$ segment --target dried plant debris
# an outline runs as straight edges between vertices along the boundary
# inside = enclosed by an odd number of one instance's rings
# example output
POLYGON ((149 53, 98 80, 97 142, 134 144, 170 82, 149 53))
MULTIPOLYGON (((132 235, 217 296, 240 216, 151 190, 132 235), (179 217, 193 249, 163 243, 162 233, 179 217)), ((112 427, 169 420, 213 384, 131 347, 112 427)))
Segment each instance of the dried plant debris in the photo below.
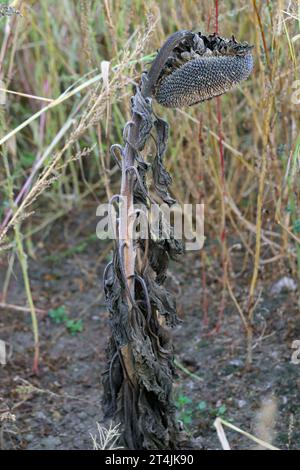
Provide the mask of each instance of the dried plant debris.
POLYGON ((242 81, 248 78, 253 68, 252 46, 245 42, 241 43, 237 42, 235 38, 226 39, 214 34, 206 36, 196 32, 192 37, 185 38, 172 52, 165 64, 154 88, 154 96, 161 105, 169 107, 180 107, 193 105, 199 102, 207 100, 227 92, 242 81))

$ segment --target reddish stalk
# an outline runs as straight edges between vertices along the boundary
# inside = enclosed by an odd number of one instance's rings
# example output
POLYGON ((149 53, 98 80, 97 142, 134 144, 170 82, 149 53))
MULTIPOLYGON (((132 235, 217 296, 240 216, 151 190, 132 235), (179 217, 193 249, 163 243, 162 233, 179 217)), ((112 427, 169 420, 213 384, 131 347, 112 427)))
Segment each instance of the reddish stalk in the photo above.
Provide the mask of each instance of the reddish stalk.
MULTIPOLYGON (((227 254, 226 231, 225 199, 226 190, 225 173, 225 169, 224 150, 223 146, 222 123, 222 115, 221 100, 218 96, 216 101, 217 113, 218 129, 219 151, 220 159, 221 175, 221 179, 222 193, 221 197, 222 211, 222 217, 220 238, 222 249, 222 264, 223 268, 222 285, 222 295, 219 309, 217 322, 215 328, 209 334, 219 333, 223 320, 224 316, 224 312, 226 301, 225 297, 226 293, 227 265, 227 254)), ((218 35, 219 32, 219 1, 215 0, 215 30, 218 35)))
POLYGON ((270 61, 269 54, 266 41, 265 34, 264 32, 260 14, 257 5, 256 0, 252 0, 253 7, 257 18, 258 23, 262 38, 265 54, 268 67, 267 67, 269 71, 270 61))

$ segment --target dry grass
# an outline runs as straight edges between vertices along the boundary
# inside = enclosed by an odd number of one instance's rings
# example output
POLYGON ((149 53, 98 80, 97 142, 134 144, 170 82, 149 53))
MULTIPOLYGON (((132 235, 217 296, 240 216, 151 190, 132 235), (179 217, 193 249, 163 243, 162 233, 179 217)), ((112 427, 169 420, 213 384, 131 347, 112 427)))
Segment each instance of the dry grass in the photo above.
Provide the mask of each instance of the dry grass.
POLYGON ((115 450, 122 449, 122 447, 117 446, 117 444, 121 434, 119 430, 120 425, 113 426, 110 422, 109 428, 105 428, 98 423, 97 424, 98 435, 94 435, 90 434, 93 444, 93 450, 115 450))

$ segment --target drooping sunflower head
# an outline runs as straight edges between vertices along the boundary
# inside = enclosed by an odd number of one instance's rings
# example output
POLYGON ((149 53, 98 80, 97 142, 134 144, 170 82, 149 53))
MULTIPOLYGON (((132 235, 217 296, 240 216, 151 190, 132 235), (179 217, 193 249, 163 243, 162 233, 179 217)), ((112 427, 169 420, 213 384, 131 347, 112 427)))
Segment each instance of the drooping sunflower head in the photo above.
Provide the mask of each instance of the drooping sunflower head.
POLYGON ((245 42, 241 43, 237 42, 233 35, 229 40, 214 34, 207 36, 195 32, 177 45, 170 54, 164 66, 154 87, 153 94, 156 100, 162 105, 168 107, 178 107, 189 106, 207 100, 225 93, 249 77, 253 67, 252 47, 245 42))

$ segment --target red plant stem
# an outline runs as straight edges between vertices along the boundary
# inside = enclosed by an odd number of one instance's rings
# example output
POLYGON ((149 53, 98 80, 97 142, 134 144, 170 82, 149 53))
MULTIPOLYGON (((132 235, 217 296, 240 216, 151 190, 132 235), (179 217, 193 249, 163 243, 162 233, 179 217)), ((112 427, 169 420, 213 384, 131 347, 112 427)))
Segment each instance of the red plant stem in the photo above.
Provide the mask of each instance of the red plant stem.
POLYGON ((222 118, 221 101, 220 97, 217 97, 217 112, 218 128, 218 132, 219 150, 220 154, 221 174, 222 183, 223 189, 224 194, 225 192, 225 171, 224 152, 223 145, 222 124, 222 118))
POLYGON ((219 4, 218 0, 215 0, 215 31, 218 35, 219 29, 219 4))
MULTIPOLYGON (((221 102, 220 97, 217 97, 217 114, 218 126, 219 148, 220 154, 221 172, 223 191, 225 191, 225 170, 224 155, 223 146, 222 139, 223 141, 222 130, 222 121, 221 102)), ((219 4, 218 0, 215 0, 215 30, 218 35, 219 29, 219 4)), ((224 235, 222 230, 221 240, 224 235)))
MULTIPOLYGON (((226 243, 226 232, 225 217, 223 213, 220 237, 222 248, 222 259, 223 271, 222 290, 222 294, 216 327, 207 335, 210 335, 218 332, 222 323, 224 314, 225 304, 226 268, 227 264, 226 243)), ((224 198, 226 190, 225 187, 225 167, 224 154, 222 130, 222 114, 220 97, 217 97, 217 109, 218 131, 219 148, 221 172, 222 194, 222 198, 223 212, 224 210, 224 198)), ((219 1, 215 0, 215 32, 219 34, 219 1)), ((205 327, 208 323, 208 312, 207 297, 207 293, 205 293, 203 299, 204 316, 203 320, 205 327)), ((206 275, 202 272, 202 287, 204 293, 206 290, 206 275)), ((207 26, 209 31, 211 20, 211 11, 208 17, 207 26)))
MULTIPOLYGON (((205 269, 202 269, 202 289, 203 295, 202 308, 204 313, 203 314, 203 323, 206 328, 208 325, 208 303, 207 288, 206 273, 205 269)), ((204 257, 202 255, 202 262, 204 257)))
MULTIPOLYGON (((226 224, 224 199, 226 191, 225 178, 225 171, 224 150, 223 146, 222 123, 222 116, 221 101, 220 97, 217 97, 217 109, 218 131, 219 148, 220 158, 221 173, 222 193, 222 208, 223 212, 221 229, 220 240, 221 238, 222 252, 223 278, 222 281, 222 296, 219 310, 217 323, 215 328, 215 332, 219 331, 223 321, 225 305, 225 293, 227 270, 227 264, 226 241, 226 224)), ((215 0, 215 30, 218 35, 219 32, 219 1, 215 0)))
MULTIPOLYGON (((205 267, 205 257, 202 250, 200 252, 201 263, 200 261, 201 271, 201 297, 202 301, 203 323, 204 327, 208 327, 208 306, 207 283, 207 279, 205 267)), ((203 120, 201 115, 199 121, 198 143, 200 148, 204 147, 203 146, 203 120)), ((200 167, 198 181, 203 183, 203 173, 201 165, 200 167)), ((204 195, 202 190, 199 195, 199 200, 203 200, 204 195)))

